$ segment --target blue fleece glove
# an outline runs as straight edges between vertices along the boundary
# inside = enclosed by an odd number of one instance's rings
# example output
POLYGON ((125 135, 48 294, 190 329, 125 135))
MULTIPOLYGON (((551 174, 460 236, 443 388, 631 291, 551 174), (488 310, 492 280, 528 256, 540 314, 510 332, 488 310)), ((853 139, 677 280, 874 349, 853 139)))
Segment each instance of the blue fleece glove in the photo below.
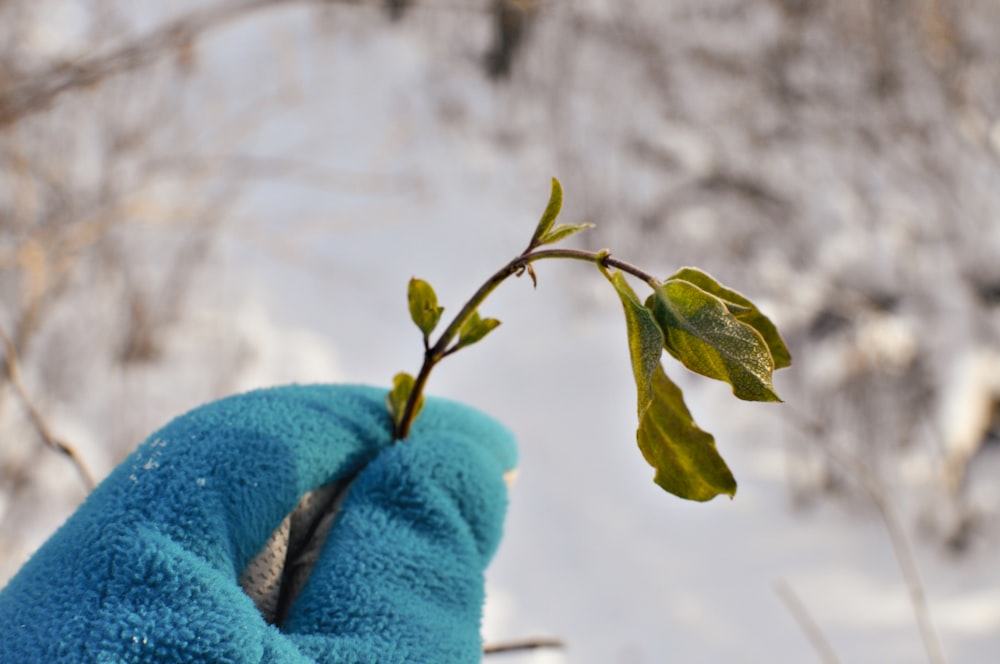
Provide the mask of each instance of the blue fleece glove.
POLYGON ((500 540, 507 493, 502 477, 517 461, 512 435, 489 418, 456 403, 429 399, 406 442, 393 446, 384 390, 355 386, 291 386, 257 391, 210 403, 175 420, 148 439, 102 483, 0 593, 0 662, 91 662, 380 662, 457 663, 481 661, 480 626, 484 571, 500 540), (280 629, 268 624, 236 582, 240 574, 304 492, 357 474, 309 579, 280 629))

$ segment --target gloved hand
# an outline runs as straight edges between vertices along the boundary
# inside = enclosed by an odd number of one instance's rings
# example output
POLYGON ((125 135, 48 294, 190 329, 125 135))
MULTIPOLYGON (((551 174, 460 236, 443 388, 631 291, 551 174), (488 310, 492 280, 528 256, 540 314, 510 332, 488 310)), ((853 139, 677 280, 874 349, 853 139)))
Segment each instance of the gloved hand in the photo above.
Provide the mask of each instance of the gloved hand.
POLYGON ((456 403, 429 398, 407 441, 394 445, 383 390, 356 386, 293 386, 256 391, 210 403, 174 420, 146 441, 104 481, 0 593, 0 661, 21 663, 90 662, 416 662, 429 664, 480 661, 483 572, 499 542, 507 500, 502 474, 514 467, 517 458, 512 436, 491 419, 456 403), (236 580, 303 493, 356 474, 319 559, 281 628, 267 624, 236 580))

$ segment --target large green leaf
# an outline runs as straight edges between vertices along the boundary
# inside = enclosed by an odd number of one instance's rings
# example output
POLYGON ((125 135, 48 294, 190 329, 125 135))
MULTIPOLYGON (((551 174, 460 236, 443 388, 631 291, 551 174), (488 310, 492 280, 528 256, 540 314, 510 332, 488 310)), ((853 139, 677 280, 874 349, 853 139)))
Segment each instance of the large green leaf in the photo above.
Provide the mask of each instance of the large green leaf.
POLYGON ((610 275, 604 272, 618 293, 623 305, 626 321, 629 347, 632 366, 637 388, 637 408, 640 421, 653 400, 651 382, 655 371, 660 365, 660 358, 663 352, 664 338, 660 328, 650 310, 643 306, 621 272, 610 275))
POLYGON ((412 277, 408 286, 408 304, 411 317, 413 321, 426 337, 430 335, 440 319, 445 308, 438 305, 438 301, 435 292, 428 282, 412 277))
POLYGON ((774 362, 767 344, 759 332, 733 315, 721 299, 684 280, 671 279, 656 288, 645 304, 652 312, 663 332, 667 351, 694 372, 730 383, 737 398, 755 401, 781 401, 772 385, 774 362))
POLYGON ((664 342, 664 337, 651 311, 641 303, 621 272, 610 275, 604 272, 618 293, 624 308, 632 368, 637 387, 637 402, 638 420, 637 441, 645 459, 656 469, 655 482, 669 492, 686 499, 707 501, 722 493, 733 496, 737 485, 727 466, 715 449, 713 437, 697 427, 685 405, 680 389, 671 382, 660 365, 664 342))
POLYGON ((787 368, 791 363, 791 355, 776 327, 768 317, 761 313, 754 303, 741 294, 722 285, 708 274, 696 268, 684 267, 668 279, 679 279, 690 282, 705 291, 723 300, 729 310, 741 321, 749 325, 759 332, 766 342, 774 360, 775 369, 787 368))
POLYGON ((725 462, 716 450, 713 436, 699 428, 695 423, 683 400, 682 392, 667 376, 659 363, 651 379, 652 403, 641 417, 637 434, 638 445, 647 462, 656 469, 654 480, 661 488, 681 498, 707 502, 721 493, 733 497, 738 486, 725 462))

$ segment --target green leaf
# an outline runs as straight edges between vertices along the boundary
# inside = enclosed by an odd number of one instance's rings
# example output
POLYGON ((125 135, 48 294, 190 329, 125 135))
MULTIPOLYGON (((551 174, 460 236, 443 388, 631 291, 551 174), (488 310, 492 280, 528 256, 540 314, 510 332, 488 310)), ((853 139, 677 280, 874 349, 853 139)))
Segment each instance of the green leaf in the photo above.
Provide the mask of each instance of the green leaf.
POLYGON ((716 450, 713 436, 699 428, 693 420, 684 402, 682 392, 667 376, 658 364, 651 381, 652 403, 641 417, 637 434, 638 445, 644 457, 656 470, 654 481, 663 489, 681 498, 699 501, 708 501, 722 493, 734 497, 737 487, 736 482, 725 462, 716 450))
POLYGON ((425 281, 412 277, 408 286, 408 301, 410 314, 413 321, 426 337, 429 336, 439 321, 444 308, 438 305, 436 294, 430 284, 425 281))
POLYGON ((612 275, 604 272, 618 293, 624 309, 632 368, 637 387, 637 408, 640 422, 653 399, 651 383, 654 374, 659 366, 664 344, 664 337, 651 311, 643 306, 621 272, 616 272, 612 275))
POLYGON ((563 199, 563 192, 561 184, 557 178, 552 178, 550 198, 546 208, 541 217, 537 225, 530 244, 531 248, 542 244, 541 238, 547 234, 555 222, 560 212, 563 199))
POLYGON ((737 398, 754 401, 781 401, 772 385, 774 362, 767 344, 759 332, 733 315, 721 299, 684 280, 672 279, 657 287, 645 304, 653 313, 664 335, 666 350, 691 370, 708 377, 729 382, 737 398))
MULTIPOLYGON (((398 429, 400 423, 403 417, 406 404, 414 388, 415 380, 413 376, 404 372, 395 375, 393 379, 393 385, 386 397, 386 401, 395 429, 398 429)), ((414 419, 416 418, 425 403, 422 395, 418 401, 413 415, 414 419)))
POLYGON ((459 338, 457 342, 450 352, 469 346, 481 340, 494 329, 500 325, 500 321, 493 318, 481 318, 477 311, 474 311, 463 324, 459 332, 459 338))
POLYGON ((684 267, 669 279, 680 279, 691 283, 705 291, 723 300, 729 310, 742 322, 749 325, 759 332, 767 344, 774 361, 775 369, 787 368, 791 363, 791 355, 776 327, 768 317, 761 313, 754 303, 740 293, 722 286, 711 276, 696 268, 684 267))
POLYGON ((621 272, 605 273, 620 296, 625 313, 631 361, 638 394, 637 403, 638 419, 637 442, 644 457, 656 470, 654 481, 668 492, 685 499, 707 501, 722 493, 733 496, 736 490, 736 483, 726 464, 716 450, 713 437, 696 426, 684 402, 680 389, 669 380, 659 363, 664 344, 664 336, 652 312, 641 303, 621 272))
POLYGON ((556 243, 580 231, 594 227, 594 224, 586 223, 571 225, 563 224, 556 227, 542 236, 537 241, 537 245, 544 245, 556 243))

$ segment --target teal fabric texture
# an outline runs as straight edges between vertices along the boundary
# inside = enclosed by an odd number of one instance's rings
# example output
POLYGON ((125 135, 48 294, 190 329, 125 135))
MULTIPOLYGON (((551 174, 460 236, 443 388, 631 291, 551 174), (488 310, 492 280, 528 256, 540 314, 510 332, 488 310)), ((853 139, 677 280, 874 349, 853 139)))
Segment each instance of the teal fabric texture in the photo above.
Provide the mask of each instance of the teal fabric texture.
POLYGON ((177 418, 149 438, 99 485, 81 506, 0 592, 0 662, 202 662, 233 663, 380 662, 460 663, 481 661, 480 623, 484 596, 483 574, 500 541, 507 500, 503 474, 516 466, 516 450, 512 434, 489 417, 458 403, 429 398, 407 441, 393 445, 384 389, 343 384, 268 388, 212 402, 177 418), (303 494, 325 484, 356 475, 307 584, 280 628, 268 624, 236 582, 240 573, 303 494))

